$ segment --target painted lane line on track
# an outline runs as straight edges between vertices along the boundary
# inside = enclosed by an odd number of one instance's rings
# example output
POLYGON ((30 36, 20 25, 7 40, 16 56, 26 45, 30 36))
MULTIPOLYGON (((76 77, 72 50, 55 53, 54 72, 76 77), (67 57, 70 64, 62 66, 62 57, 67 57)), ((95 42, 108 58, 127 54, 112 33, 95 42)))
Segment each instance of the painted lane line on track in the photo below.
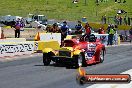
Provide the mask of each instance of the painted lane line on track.
MULTIPOLYGON (((132 88, 132 81, 128 84, 95 84, 91 86, 85 88, 132 88)), ((120 74, 129 74, 132 78, 132 69, 129 70, 122 73, 120 74)))
POLYGON ((26 55, 22 55, 10 57, 6 57, 0 58, 0 62, 5 62, 17 60, 25 59, 30 57, 41 56, 43 54, 39 53, 35 53, 35 54, 26 55))
POLYGON ((130 44, 126 44, 114 45, 109 45, 105 47, 113 47, 124 46, 128 46, 132 45, 132 43, 128 43, 130 44))

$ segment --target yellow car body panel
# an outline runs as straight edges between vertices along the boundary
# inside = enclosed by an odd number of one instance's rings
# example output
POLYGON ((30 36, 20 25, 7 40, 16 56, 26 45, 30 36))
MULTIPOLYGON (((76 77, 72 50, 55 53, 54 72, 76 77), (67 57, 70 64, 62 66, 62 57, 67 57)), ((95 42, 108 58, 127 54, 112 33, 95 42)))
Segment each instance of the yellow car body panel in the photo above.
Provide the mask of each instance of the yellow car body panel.
POLYGON ((70 51, 73 51, 74 50, 73 47, 63 47, 58 50, 70 51))
POLYGON ((53 50, 51 51, 55 50, 59 50, 60 49, 60 45, 59 45, 58 41, 44 41, 42 42, 38 42, 38 49, 41 50, 43 51, 41 52, 47 52, 53 50))
POLYGON ((42 50, 44 54, 45 53, 48 53, 53 51, 53 49, 51 48, 46 48, 42 50))
POLYGON ((81 52, 81 50, 75 50, 73 53, 73 55, 79 55, 81 52))

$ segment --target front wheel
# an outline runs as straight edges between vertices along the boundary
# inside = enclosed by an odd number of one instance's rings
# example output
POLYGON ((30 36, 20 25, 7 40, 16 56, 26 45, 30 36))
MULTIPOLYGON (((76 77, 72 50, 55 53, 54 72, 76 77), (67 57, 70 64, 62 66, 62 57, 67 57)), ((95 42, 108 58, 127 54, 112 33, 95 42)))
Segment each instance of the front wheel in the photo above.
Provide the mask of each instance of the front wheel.
POLYGON ((103 49, 100 53, 100 63, 103 63, 104 59, 104 51, 103 49))
POLYGON ((50 65, 51 59, 50 54, 48 53, 43 53, 43 62, 45 66, 46 66, 50 65))
POLYGON ((81 66, 84 67, 82 66, 86 66, 86 63, 85 58, 83 54, 79 54, 79 55, 74 56, 75 62, 75 67, 77 68, 81 66))

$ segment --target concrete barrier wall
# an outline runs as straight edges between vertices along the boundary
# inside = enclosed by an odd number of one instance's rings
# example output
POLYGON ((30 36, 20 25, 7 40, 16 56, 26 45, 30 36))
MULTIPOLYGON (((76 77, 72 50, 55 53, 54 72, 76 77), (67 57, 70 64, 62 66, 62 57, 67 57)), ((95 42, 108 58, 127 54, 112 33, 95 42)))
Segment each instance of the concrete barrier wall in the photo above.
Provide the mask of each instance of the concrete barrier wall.
MULTIPOLYGON (((108 40, 108 35, 110 34, 93 34, 98 38, 96 39, 100 39, 102 43, 106 46, 107 46, 108 40)), ((113 44, 115 45, 119 45, 119 41, 120 42, 118 38, 118 34, 116 34, 114 35, 113 44)))
MULTIPOLYGON (((41 41, 49 41, 49 40, 55 40, 55 41, 58 41, 60 45, 61 44, 61 34, 60 33, 40 33, 40 39, 41 41)), ((107 42, 108 42, 108 36, 109 34, 97 34, 97 33, 93 33, 97 37, 97 39, 101 40, 101 41, 105 46, 107 46, 107 42)), ((119 41, 119 39, 118 39, 118 34, 116 34, 114 35, 113 43, 114 45, 118 45, 120 41, 119 41)), ((74 37, 74 35, 68 35, 67 39, 73 38, 74 37), (70 37, 68 38, 68 37, 70 37)), ((37 45, 37 42, 36 45, 37 45)), ((75 35, 75 36, 77 36, 75 35)))
POLYGON ((0 43, 0 57, 6 57, 6 56, 10 57, 18 55, 29 54, 35 53, 34 52, 34 41, 32 42, 26 42, 12 43, 13 42, 7 43, 0 43))
POLYGON ((43 41, 50 41, 51 40, 58 41, 61 46, 61 33, 40 33, 40 40, 43 41))

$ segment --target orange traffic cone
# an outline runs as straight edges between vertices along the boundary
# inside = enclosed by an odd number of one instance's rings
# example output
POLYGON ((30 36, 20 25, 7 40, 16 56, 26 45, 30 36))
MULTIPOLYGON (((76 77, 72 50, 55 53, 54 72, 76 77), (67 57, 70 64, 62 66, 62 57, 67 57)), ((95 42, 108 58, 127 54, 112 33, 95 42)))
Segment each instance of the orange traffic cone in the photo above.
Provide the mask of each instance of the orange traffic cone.
POLYGON ((39 41, 40 39, 40 33, 38 32, 35 37, 35 41, 39 41))

